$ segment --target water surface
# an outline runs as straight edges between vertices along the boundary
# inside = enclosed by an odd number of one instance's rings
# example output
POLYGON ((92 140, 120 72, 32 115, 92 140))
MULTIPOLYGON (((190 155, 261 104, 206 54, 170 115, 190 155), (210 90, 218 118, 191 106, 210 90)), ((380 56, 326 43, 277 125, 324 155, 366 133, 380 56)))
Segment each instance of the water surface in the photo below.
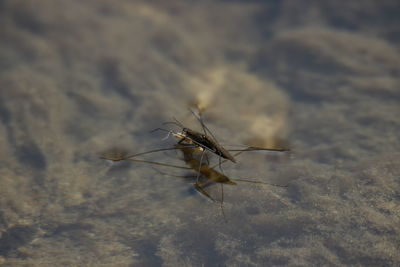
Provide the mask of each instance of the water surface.
MULTIPOLYGON (((105 1, 12 1, 0 2, 0 226, 0 264, 11 266, 320 266, 362 265, 385 266, 399 265, 400 223, 400 170, 399 163, 400 101, 399 1, 353 1, 346 3, 275 1, 105 1), (224 220, 218 203, 211 202, 193 190, 193 172, 152 166, 134 162, 113 166, 98 157, 104 151, 120 148, 132 153, 174 145, 175 139, 162 140, 164 133, 148 133, 175 117, 187 126, 202 130, 187 108, 195 106, 202 108, 205 122, 222 144, 249 144, 269 147, 290 146, 291 154, 245 153, 237 157, 238 163, 224 163, 223 170, 230 178, 248 178, 291 185, 286 189, 261 185, 240 183, 235 186, 224 185, 224 220)), ((147 159, 184 165, 179 152, 151 154, 147 159)), ((214 198, 221 199, 220 186, 208 188, 214 198)))

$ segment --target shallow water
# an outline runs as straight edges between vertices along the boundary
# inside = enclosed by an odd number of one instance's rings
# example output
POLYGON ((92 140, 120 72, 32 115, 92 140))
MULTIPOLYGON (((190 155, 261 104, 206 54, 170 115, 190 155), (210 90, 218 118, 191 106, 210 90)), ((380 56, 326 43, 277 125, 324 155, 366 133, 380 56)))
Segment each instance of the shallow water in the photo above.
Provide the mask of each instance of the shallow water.
MULTIPOLYGON (((103 0, 75 1, 10 1, 0 1, 0 264, 7 266, 287 266, 357 265, 390 266, 400 265, 400 181, 399 153, 400 111, 400 25, 398 1, 369 1, 345 3, 277 1, 107 1, 103 0), (193 189, 193 172, 131 162, 113 166, 98 157, 104 152, 118 147, 132 153, 174 145, 174 138, 163 140, 164 133, 148 133, 174 117, 189 127, 201 129, 187 108, 196 106, 202 108, 205 122, 221 143, 266 146, 290 146, 292 151, 283 155, 247 152, 237 157, 238 163, 224 163, 223 170, 230 178, 245 178, 290 185, 287 189, 244 183, 224 187, 225 222, 218 204, 207 200, 193 189)), ((180 152, 150 154, 142 158, 184 165, 180 152)), ((220 186, 206 188, 215 199, 221 199, 220 186)))

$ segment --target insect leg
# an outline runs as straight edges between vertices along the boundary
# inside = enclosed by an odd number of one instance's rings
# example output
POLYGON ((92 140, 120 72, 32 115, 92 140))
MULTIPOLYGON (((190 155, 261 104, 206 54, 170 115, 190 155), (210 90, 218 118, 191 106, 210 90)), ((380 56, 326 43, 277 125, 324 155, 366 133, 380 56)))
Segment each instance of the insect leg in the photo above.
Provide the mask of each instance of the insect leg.
POLYGON ((196 118, 200 123, 202 127, 204 134, 207 135, 206 128, 206 127, 203 122, 201 118, 196 114, 195 113, 192 109, 189 108, 189 110, 196 118))
POLYGON ((202 161, 205 151, 206 150, 203 150, 201 155, 199 163, 199 167, 196 180, 196 184, 198 185, 199 179, 201 172, 202 165, 202 161))
POLYGON ((224 174, 223 170, 221 164, 222 166, 221 156, 219 156, 219 168, 222 174, 224 174))

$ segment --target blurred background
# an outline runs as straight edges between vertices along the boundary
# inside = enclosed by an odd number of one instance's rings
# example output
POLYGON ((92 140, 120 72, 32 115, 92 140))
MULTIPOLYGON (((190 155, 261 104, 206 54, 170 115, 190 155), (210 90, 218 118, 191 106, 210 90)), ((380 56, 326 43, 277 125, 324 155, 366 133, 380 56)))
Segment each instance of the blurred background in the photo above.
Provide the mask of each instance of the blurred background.
MULTIPOLYGON (((320 266, 360 265, 387 266, 400 265, 400 166, 399 137, 400 127, 400 2, 395 0, 371 1, 271 1, 107 0, 68 1, 54 0, 1 0, 0 8, 0 265, 15 266, 320 266), (114 166, 98 158, 103 152, 118 149, 133 153, 170 146, 176 142, 172 137, 163 141, 164 133, 149 133, 174 117, 190 128, 202 130, 188 108, 200 109, 206 124, 222 144, 291 148, 291 154, 242 153, 236 163, 223 164, 224 173, 231 178, 244 178, 291 185, 286 189, 246 183, 224 187, 225 223, 218 203, 212 203, 193 190, 192 172, 152 166, 133 162, 114 166), (174 176, 162 175, 161 170, 174 176)), ((184 165, 180 152, 150 154, 148 159, 184 165)), ((220 186, 214 186, 209 191, 217 200, 221 198, 220 186)))

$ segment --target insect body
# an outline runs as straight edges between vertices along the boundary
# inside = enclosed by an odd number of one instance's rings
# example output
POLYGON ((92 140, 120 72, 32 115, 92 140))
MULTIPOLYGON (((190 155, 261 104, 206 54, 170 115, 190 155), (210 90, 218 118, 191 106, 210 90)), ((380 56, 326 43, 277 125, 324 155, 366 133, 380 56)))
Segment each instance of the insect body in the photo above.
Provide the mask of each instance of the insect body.
POLYGON ((188 128, 183 128, 182 132, 182 136, 186 138, 181 139, 179 142, 180 143, 188 139, 194 143, 195 144, 200 146, 200 147, 208 150, 223 158, 227 159, 235 163, 236 163, 236 161, 234 157, 215 140, 210 136, 209 135, 203 134, 188 128))

